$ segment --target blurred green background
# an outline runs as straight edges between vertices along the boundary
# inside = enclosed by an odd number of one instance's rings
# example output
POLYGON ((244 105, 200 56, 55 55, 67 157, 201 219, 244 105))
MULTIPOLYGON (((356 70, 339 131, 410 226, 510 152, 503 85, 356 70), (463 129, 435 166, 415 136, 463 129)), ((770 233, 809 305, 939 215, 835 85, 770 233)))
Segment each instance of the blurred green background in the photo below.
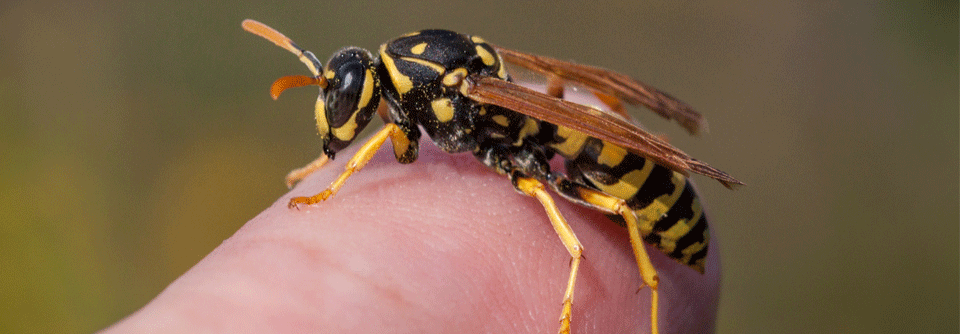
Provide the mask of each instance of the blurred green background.
POLYGON ((240 29, 241 20, 253 17, 282 31, 322 59, 346 44, 372 48, 401 33, 438 26, 474 34, 508 47, 616 69, 659 87, 696 107, 709 118, 711 133, 690 139, 678 127, 637 111, 648 127, 668 136, 673 144, 749 183, 739 191, 729 191, 698 177, 723 250, 724 288, 718 324, 719 333, 827 332, 834 333, 958 332, 959 212, 958 2, 927 1, 886 4, 823 1, 569 2, 550 5, 520 1, 363 4, 349 1, 322 1, 294 4, 167 1, 153 3, 6 1, 0 4, 0 291, 0 332, 90 332, 106 327, 139 308, 285 191, 284 173, 315 158, 320 151, 312 116, 315 89, 293 90, 276 103, 267 96, 268 85, 278 76, 307 73, 292 55, 240 29))

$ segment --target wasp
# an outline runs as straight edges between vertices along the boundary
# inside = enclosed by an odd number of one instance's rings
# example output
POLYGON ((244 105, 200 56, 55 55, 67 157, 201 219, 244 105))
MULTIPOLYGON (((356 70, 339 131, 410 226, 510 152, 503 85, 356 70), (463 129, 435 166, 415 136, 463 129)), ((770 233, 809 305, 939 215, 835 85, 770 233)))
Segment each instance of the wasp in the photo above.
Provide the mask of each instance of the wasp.
POLYGON ((291 208, 319 203, 335 195, 349 177, 360 170, 389 138, 398 162, 405 165, 417 160, 421 129, 446 153, 472 152, 481 163, 509 179, 520 194, 537 198, 571 257, 569 279, 563 296, 559 333, 569 333, 575 284, 583 247, 559 211, 547 188, 575 203, 600 211, 627 229, 642 281, 651 291, 651 332, 658 333, 658 277, 642 243, 650 244, 677 261, 703 274, 709 241, 708 224, 697 195, 688 178, 690 171, 713 178, 729 188, 744 183, 694 158, 640 128, 623 110, 623 104, 644 106, 664 117, 675 120, 693 135, 706 126, 703 117, 686 104, 650 86, 616 72, 507 49, 488 43, 479 37, 443 30, 425 30, 403 35, 380 46, 376 55, 357 47, 346 47, 333 54, 326 65, 281 33, 255 20, 244 20, 241 27, 297 55, 310 70, 313 76, 292 75, 277 79, 269 89, 274 100, 287 88, 315 85, 321 89, 314 111, 324 154, 309 164, 286 175, 289 187, 333 159, 339 151, 350 145, 376 112, 386 124, 361 146, 337 179, 324 191, 309 197, 295 197, 288 202, 291 208), (545 94, 514 83, 506 68, 506 62, 548 77, 545 94), (574 103, 563 99, 566 84, 576 83, 592 91, 610 110, 574 103), (557 155, 565 161, 565 173, 552 170, 549 161, 557 155))

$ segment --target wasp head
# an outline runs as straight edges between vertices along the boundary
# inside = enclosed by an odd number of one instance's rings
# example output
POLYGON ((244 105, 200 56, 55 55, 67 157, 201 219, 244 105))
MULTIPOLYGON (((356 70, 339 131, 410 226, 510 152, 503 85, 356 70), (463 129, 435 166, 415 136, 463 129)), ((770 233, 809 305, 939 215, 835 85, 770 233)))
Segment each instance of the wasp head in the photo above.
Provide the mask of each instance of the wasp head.
POLYGON ((320 86, 320 93, 315 108, 317 126, 323 142, 323 151, 331 160, 336 153, 349 145, 366 126, 379 105, 380 99, 380 85, 374 69, 372 56, 368 51, 354 47, 345 48, 335 53, 324 67, 312 53, 301 48, 288 38, 272 28, 254 20, 246 20, 241 24, 245 30, 262 37, 295 54, 310 70, 314 76, 286 76, 275 81, 271 88, 271 95, 275 100, 285 89, 313 85, 320 86))
POLYGON ((315 114, 318 130, 322 140, 324 153, 332 159, 336 153, 349 145, 366 126, 379 105, 380 99, 380 90, 379 81, 374 71, 372 56, 368 51, 354 47, 349 47, 336 52, 316 77, 296 76, 288 76, 278 79, 271 88, 271 94, 276 99, 282 91, 288 88, 310 85, 320 85, 320 92, 315 107, 315 114))
POLYGON ((325 154, 332 158, 340 150, 348 146, 367 125, 376 111, 380 101, 380 88, 378 79, 374 71, 372 58, 369 52, 359 48, 352 47, 340 50, 331 57, 323 71, 322 77, 326 82, 316 103, 315 112, 317 126, 323 141, 323 149, 325 154))

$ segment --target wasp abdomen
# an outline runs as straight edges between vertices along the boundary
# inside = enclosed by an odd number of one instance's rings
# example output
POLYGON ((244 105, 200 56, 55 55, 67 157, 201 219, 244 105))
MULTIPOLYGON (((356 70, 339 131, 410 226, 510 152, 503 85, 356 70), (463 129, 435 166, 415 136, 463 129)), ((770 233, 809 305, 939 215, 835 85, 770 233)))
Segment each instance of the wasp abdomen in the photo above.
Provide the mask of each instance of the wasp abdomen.
MULTIPOLYGON (((645 241, 655 246, 670 257, 703 273, 709 237, 708 225, 694 188, 683 174, 666 168, 617 146, 559 126, 553 142, 546 144, 568 160, 567 172, 570 179, 624 200, 640 221, 640 232, 645 241)), ((622 224, 621 216, 611 215, 611 219, 622 224)))

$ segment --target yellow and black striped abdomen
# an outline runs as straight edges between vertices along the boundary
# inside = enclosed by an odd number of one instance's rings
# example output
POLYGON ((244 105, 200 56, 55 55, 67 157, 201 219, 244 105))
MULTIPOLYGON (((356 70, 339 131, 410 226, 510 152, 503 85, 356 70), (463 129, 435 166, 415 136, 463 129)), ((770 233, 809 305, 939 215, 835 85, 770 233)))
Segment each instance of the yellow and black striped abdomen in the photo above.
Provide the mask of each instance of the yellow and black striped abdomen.
MULTIPOLYGON (((683 175, 630 152, 620 147, 560 126, 554 136, 558 141, 547 145, 567 160, 567 174, 572 181, 583 184, 624 200, 631 209, 635 211, 640 222, 639 232, 647 243, 655 246, 670 257, 703 273, 709 238, 708 225, 696 192, 688 179, 683 175)), ((611 219, 623 225, 622 217, 610 214, 611 219)))

